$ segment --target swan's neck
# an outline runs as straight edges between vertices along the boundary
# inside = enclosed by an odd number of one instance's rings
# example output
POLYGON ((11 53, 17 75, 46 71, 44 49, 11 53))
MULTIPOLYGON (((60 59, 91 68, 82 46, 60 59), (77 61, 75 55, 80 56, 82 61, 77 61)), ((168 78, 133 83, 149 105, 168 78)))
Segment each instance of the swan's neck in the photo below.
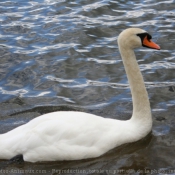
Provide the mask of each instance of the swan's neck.
POLYGON ((145 86, 142 74, 141 73, 137 62, 136 59, 134 51, 131 49, 125 49, 121 47, 119 47, 120 51, 123 61, 125 69, 129 83, 131 90, 133 105, 133 113, 132 118, 137 120, 144 119, 149 120, 150 122, 152 121, 151 116, 151 112, 150 105, 147 92, 145 86))

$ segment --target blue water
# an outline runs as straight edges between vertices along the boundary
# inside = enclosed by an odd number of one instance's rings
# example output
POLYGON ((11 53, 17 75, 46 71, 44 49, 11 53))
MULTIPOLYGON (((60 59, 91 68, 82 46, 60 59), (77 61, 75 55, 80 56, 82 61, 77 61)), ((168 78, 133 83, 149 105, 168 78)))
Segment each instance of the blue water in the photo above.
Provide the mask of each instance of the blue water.
MULTIPOLYGON (((119 1, 109 0, 90 0, 86 1, 80 0, 71 1, 65 0, 56 0, 24 1, 25 0, 7 1, 0 1, 0 117, 1 133, 9 130, 32 119, 44 113, 60 110, 78 110, 92 113, 106 117, 121 119, 129 119, 132 113, 132 105, 131 96, 128 83, 117 45, 117 38, 120 32, 129 27, 138 27, 148 31, 152 36, 154 41, 161 46, 161 50, 157 51, 144 48, 136 49, 136 54, 145 82, 149 94, 153 116, 153 130, 152 137, 146 140, 147 148, 142 143, 132 146, 133 150, 128 153, 126 148, 125 152, 120 154, 116 151, 106 157, 92 161, 83 162, 66 164, 62 163, 48 164, 48 167, 44 164, 27 164, 23 165, 22 169, 46 169, 48 175, 51 168, 59 167, 59 169, 67 168, 94 169, 132 169, 136 170, 141 169, 154 169, 158 170, 164 168, 169 170, 174 168, 174 129, 175 125, 174 118, 175 96, 175 54, 174 50, 175 40, 175 3, 171 0, 162 1, 154 0, 119 1)), ((10 169, 13 167, 9 166, 5 169, 10 169)))

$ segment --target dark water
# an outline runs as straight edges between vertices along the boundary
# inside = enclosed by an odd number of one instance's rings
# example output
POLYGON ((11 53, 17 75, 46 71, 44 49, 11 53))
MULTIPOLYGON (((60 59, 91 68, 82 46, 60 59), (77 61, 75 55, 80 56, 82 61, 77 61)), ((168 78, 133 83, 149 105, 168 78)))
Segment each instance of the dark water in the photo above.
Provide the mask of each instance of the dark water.
POLYGON ((74 110, 83 111, 111 118, 122 119, 129 119, 132 112, 132 105, 131 96, 125 72, 118 50, 117 41, 117 37, 121 31, 129 27, 139 27, 148 31, 153 37, 157 44, 161 46, 161 51, 155 51, 143 48, 137 50, 136 55, 145 80, 149 95, 153 114, 153 132, 146 138, 138 142, 117 148, 103 156, 99 158, 81 161, 61 162, 39 163, 25 163, 19 164, 6 161, 1 161, 0 166, 2 170, 0 174, 44 174, 48 175, 65 174, 102 174, 106 175, 117 174, 165 174, 166 172, 170 174, 175 174, 175 108, 175 54, 174 50, 175 40, 175 3, 171 0, 162 1, 154 0, 119 1, 109 0, 77 0, 73 1, 65 0, 53 0, 23 1, 25 0, 7 1, 0 1, 0 122, 0 132, 3 133, 24 123, 42 114, 54 111, 65 110, 74 110))

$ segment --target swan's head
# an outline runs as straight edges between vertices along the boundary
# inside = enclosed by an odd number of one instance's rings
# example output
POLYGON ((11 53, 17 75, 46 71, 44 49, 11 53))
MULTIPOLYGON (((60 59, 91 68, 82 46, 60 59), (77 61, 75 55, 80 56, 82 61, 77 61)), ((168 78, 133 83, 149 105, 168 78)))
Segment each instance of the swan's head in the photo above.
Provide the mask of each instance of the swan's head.
POLYGON ((141 47, 141 46, 150 48, 160 50, 160 48, 157 44, 150 40, 152 39, 151 35, 146 32, 146 31, 139 28, 129 28, 127 29, 120 33, 120 34, 118 38, 118 43, 119 47, 128 48, 133 49, 141 47))

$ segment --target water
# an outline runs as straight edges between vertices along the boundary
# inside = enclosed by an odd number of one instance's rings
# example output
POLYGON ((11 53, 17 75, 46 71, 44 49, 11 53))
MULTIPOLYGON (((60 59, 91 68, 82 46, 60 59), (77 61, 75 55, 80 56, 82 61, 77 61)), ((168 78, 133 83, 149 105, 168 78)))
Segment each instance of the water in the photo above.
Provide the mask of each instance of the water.
POLYGON ((57 174, 61 173, 68 174, 124 174, 128 173, 135 174, 151 173, 158 174, 170 173, 175 174, 175 149, 174 130, 175 124, 174 120, 175 94, 175 76, 174 72, 175 66, 175 54, 174 50, 175 40, 175 6, 174 1, 170 0, 163 1, 151 0, 124 1, 104 0, 103 1, 95 0, 82 1, 54 0, 26 1, 22 0, 10 1, 0 1, 0 115, 0 132, 3 133, 24 123, 42 114, 54 111, 65 110, 74 110, 87 112, 110 118, 121 119, 129 119, 132 112, 132 105, 131 96, 126 76, 119 52, 116 40, 120 32, 129 27, 139 27, 146 30, 153 36, 153 40, 161 46, 161 50, 157 51, 141 48, 136 51, 136 55, 145 80, 149 95, 153 114, 153 133, 141 141, 117 148, 99 158, 80 161, 41 163, 32 164, 28 163, 18 164, 5 161, 0 162, 1 168, 7 171, 0 174, 57 174))

